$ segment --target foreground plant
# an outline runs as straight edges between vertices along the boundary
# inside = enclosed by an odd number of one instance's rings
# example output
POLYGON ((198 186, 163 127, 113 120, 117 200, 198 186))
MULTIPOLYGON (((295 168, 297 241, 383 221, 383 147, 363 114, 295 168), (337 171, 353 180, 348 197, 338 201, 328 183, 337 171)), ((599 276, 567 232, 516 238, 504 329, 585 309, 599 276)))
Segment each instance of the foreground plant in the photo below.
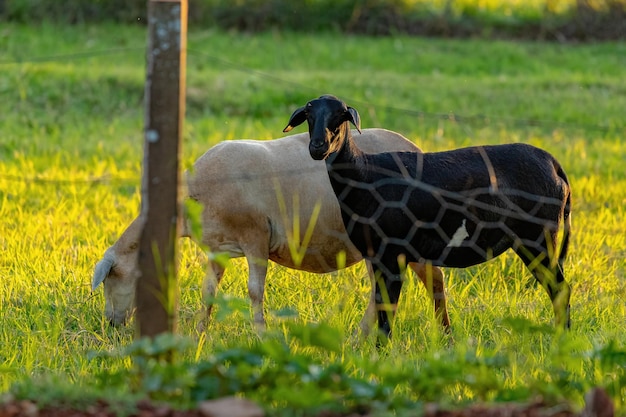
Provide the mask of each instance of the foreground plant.
POLYGON ((270 332, 246 346, 225 347, 202 359, 197 359, 200 348, 188 338, 166 334, 151 340, 140 340, 118 351, 95 355, 102 357, 133 360, 134 365, 121 371, 101 373, 98 378, 101 384, 111 388, 111 384, 130 385, 135 392, 180 408, 194 408, 201 401, 229 396, 241 396, 255 401, 274 412, 296 412, 311 415, 328 410, 340 412, 365 411, 384 414, 393 410, 423 410, 426 404, 435 403, 445 407, 476 403, 511 402, 525 403, 540 398, 544 404, 582 404, 582 395, 599 382, 589 381, 580 372, 580 367, 595 367, 604 376, 599 380, 619 403, 626 393, 626 350, 612 342, 591 352, 581 350, 576 340, 547 326, 537 326, 524 319, 516 318, 502 322, 523 337, 543 336, 549 340, 544 365, 525 377, 525 382, 512 385, 507 381, 524 360, 515 349, 515 339, 498 347, 444 347, 427 352, 414 364, 394 355, 393 344, 379 352, 371 346, 363 346, 363 354, 347 352, 341 331, 325 324, 314 323, 302 324, 285 319, 282 333, 270 332))

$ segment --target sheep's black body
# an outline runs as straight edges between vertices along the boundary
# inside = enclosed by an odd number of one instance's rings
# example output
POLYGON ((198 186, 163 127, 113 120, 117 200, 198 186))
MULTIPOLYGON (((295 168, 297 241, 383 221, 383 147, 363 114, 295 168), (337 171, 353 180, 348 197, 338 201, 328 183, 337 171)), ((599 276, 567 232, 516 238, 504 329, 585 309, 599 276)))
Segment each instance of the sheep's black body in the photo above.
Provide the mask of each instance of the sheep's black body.
POLYGON ((418 161, 415 154, 405 153, 360 156, 369 168, 364 176, 344 159, 351 156, 343 149, 327 158, 327 166, 333 190, 339 198, 344 223, 358 249, 376 258, 383 256, 381 249, 396 262, 398 254, 406 254, 412 261, 420 257, 438 266, 457 267, 469 267, 499 255, 514 244, 516 238, 528 246, 543 246, 545 225, 556 232, 563 208, 562 203, 569 192, 565 178, 555 176, 560 168, 550 155, 529 145, 514 144, 481 148, 493 167, 496 179, 508 178, 508 183, 497 182, 491 187, 487 168, 478 148, 468 148, 447 152, 422 154, 418 161), (469 236, 455 244, 449 245, 455 233, 465 222, 464 228, 469 236), (550 168, 552 172, 523 169, 530 159, 535 168, 550 168), (512 178, 501 170, 524 173, 512 178), (450 165, 454 159, 465 161, 461 164, 450 165), (545 203, 540 203, 538 195, 547 198, 545 203), (552 182, 546 185, 544 178, 553 178, 552 182), (519 179, 518 183, 511 183, 511 179, 519 179), (486 252, 487 248, 492 250, 490 257, 486 252), (384 245, 384 241, 398 242, 384 245), (453 172, 454 176, 441 175, 453 172))
POLYGON ((308 120, 311 139, 309 150, 314 159, 325 159, 331 183, 339 202, 345 227, 352 242, 381 275, 386 295, 379 284, 376 289, 377 302, 381 304, 378 320, 380 330, 390 335, 390 320, 400 295, 402 264, 411 261, 430 262, 434 265, 449 267, 466 267, 484 262, 512 248, 529 268, 535 277, 547 290, 553 303, 558 324, 569 326, 569 286, 564 280, 562 266, 567 250, 569 235, 570 190, 566 175, 557 161, 545 151, 525 144, 473 147, 437 153, 395 153, 365 154, 354 147, 350 133, 349 122, 360 128, 358 112, 332 96, 324 96, 295 111, 286 130, 308 120), (557 253, 557 235, 562 218, 566 227, 560 249, 557 253))

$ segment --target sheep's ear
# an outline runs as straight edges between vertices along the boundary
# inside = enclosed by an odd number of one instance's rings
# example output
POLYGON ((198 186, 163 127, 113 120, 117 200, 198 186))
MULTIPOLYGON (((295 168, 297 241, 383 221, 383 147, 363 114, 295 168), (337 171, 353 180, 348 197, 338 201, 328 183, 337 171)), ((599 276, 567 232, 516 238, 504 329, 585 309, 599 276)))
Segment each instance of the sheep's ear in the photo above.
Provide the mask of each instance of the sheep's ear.
POLYGON ((283 132, 286 133, 290 131, 295 127, 301 124, 306 120, 306 116, 305 107, 303 106, 294 111, 290 118, 288 125, 283 129, 283 132))
POLYGON ((94 274, 92 280, 92 291, 95 291, 97 288, 106 278, 109 275, 114 263, 113 259, 106 257, 96 264, 94 274))
POLYGON ((355 127, 358 131, 359 133, 363 133, 361 132, 360 121, 360 117, 356 109, 352 108, 353 107, 348 107, 349 119, 348 119, 355 127))

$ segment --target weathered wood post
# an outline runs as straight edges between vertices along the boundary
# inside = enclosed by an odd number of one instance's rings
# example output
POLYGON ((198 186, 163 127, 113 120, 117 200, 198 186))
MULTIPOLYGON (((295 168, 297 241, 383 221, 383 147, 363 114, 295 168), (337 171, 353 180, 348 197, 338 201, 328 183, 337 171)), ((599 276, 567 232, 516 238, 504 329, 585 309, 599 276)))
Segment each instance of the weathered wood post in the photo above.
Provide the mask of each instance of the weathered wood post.
POLYGON ((136 299, 137 337, 151 337, 164 332, 175 332, 177 296, 176 276, 177 272, 177 238, 181 222, 179 188, 180 177, 179 160, 185 104, 185 72, 186 56, 187 0, 148 0, 148 32, 147 65, 145 91, 145 120, 143 174, 142 179, 142 215, 145 222, 140 242, 139 267, 141 274, 137 282, 136 299))

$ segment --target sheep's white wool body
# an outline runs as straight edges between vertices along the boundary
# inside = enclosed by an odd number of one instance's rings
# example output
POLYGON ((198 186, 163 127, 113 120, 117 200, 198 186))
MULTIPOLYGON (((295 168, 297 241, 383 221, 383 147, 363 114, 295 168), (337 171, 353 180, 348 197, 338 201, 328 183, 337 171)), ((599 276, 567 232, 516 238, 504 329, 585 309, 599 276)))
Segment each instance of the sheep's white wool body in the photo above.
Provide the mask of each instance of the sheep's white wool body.
MULTIPOLYGON (((352 245, 344 227, 338 202, 329 181, 324 162, 313 160, 309 153, 310 136, 307 132, 274 140, 234 140, 222 141, 200 156, 186 176, 184 195, 202 205, 201 216, 201 232, 195 238, 217 255, 208 261, 203 289, 205 300, 212 300, 225 270, 225 264, 218 261, 230 257, 246 257, 248 262, 248 288, 255 322, 260 328, 265 324, 263 303, 269 259, 285 267, 316 273, 326 273, 354 264, 362 259, 360 252, 352 245), (344 254, 341 262, 337 254, 344 254)), ((136 281, 138 276, 139 243, 145 215, 140 214, 106 252, 104 257, 96 266, 92 280, 92 291, 104 283, 105 315, 112 324, 121 324, 127 321, 133 311, 136 281)), ((403 136, 391 131, 376 128, 353 132, 358 147, 370 153, 395 150, 419 152, 419 148, 403 136)), ((439 268, 428 268, 424 265, 409 263, 424 283, 430 282, 435 295, 444 293, 443 274, 439 268)), ((360 327, 366 335, 376 318, 375 299, 373 290, 360 327)), ((436 300, 435 305, 445 327, 450 326, 444 299, 436 300)), ((151 142, 160 140, 158 132, 148 129, 146 139, 151 142)), ((181 232, 185 237, 191 234, 191 222, 188 218, 181 232)), ((374 272, 368 263, 368 272, 373 283, 374 272)), ((211 306, 208 302, 207 314, 211 306)))

